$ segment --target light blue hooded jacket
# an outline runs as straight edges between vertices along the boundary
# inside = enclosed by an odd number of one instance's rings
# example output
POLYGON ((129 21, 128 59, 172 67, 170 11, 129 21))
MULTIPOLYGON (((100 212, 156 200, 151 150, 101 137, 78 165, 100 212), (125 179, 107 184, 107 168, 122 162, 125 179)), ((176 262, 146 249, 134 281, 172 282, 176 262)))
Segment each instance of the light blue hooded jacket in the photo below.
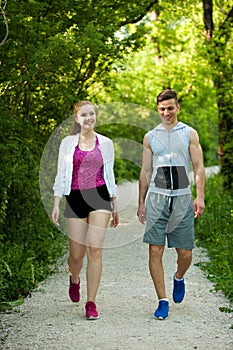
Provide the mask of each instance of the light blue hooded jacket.
POLYGON ((148 132, 148 139, 153 155, 153 172, 149 188, 149 192, 157 193, 169 196, 175 196, 189 194, 191 193, 189 180, 190 164, 191 162, 189 149, 190 145, 190 127, 182 122, 178 122, 171 130, 168 130, 161 124, 152 130, 148 132))

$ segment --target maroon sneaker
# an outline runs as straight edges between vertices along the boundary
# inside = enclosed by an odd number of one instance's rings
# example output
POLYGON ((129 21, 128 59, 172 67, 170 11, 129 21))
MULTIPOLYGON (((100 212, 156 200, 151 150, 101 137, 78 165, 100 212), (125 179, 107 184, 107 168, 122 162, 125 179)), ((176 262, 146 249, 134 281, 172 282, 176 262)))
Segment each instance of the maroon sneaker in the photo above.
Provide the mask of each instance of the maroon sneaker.
POLYGON ((86 319, 89 320, 94 320, 99 318, 98 312, 97 312, 96 308, 96 304, 94 302, 90 301, 88 302, 87 302, 85 306, 86 312, 86 319))
POLYGON ((80 298, 80 278, 78 279, 78 283, 76 284, 77 283, 72 283, 71 279, 71 275, 70 277, 70 281, 69 292, 70 299, 74 302, 79 302, 80 298))

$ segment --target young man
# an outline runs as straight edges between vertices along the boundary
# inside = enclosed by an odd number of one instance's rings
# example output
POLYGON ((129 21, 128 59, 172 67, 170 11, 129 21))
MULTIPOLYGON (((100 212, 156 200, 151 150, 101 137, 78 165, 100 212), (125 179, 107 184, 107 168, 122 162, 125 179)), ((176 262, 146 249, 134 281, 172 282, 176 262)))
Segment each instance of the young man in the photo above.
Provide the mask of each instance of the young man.
POLYGON ((197 218, 204 213, 204 195, 205 175, 202 152, 197 131, 185 124, 178 121, 177 117, 180 107, 175 90, 166 89, 157 96, 157 106, 162 123, 144 135, 142 165, 139 181, 139 203, 137 215, 141 223, 146 223, 145 232, 143 241, 149 244, 149 269, 159 301, 158 307, 153 314, 156 319, 167 319, 169 310, 169 304, 166 293, 162 260, 166 238, 169 246, 175 248, 177 253, 177 269, 173 277, 173 302, 181 303, 185 294, 184 276, 192 262, 192 250, 194 246, 194 217, 197 218), (193 166, 196 189, 196 200, 192 201, 189 179, 189 168, 191 162, 193 166))

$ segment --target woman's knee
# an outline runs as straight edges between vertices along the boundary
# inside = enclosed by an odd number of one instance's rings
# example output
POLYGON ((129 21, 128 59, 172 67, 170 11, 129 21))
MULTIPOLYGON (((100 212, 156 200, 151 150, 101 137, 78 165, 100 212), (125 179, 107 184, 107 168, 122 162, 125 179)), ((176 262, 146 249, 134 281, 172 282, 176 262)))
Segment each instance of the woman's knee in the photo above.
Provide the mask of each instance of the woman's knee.
POLYGON ((87 257, 90 258, 94 259, 98 259, 102 257, 102 249, 97 247, 93 247, 89 246, 88 248, 87 246, 87 257))
POLYGON ((73 251, 69 253, 68 262, 68 264, 71 260, 71 262, 76 264, 79 263, 79 264, 81 263, 82 265, 85 255, 85 253, 81 252, 75 252, 73 251))

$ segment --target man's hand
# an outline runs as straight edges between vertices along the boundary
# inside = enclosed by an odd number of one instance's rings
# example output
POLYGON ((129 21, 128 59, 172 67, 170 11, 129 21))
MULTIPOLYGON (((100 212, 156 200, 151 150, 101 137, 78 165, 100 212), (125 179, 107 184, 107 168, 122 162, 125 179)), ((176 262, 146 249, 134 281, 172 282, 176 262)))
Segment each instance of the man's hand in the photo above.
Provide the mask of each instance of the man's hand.
POLYGON ((140 223, 145 224, 146 218, 146 208, 144 204, 143 205, 139 205, 137 213, 137 215, 139 219, 140 223))
POLYGON ((204 212, 205 208, 204 200, 200 198, 196 198, 194 201, 194 208, 195 218, 197 218, 201 216, 204 212))

